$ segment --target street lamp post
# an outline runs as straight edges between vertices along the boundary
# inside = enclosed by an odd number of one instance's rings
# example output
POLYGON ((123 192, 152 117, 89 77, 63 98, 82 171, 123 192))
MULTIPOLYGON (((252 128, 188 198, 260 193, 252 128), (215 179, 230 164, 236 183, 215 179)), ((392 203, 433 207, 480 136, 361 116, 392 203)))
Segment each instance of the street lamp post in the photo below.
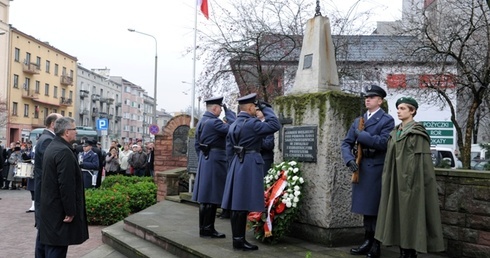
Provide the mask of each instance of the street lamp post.
POLYGON ((154 75, 154 97, 153 116, 153 124, 157 125, 157 115, 156 111, 157 101, 157 66, 158 62, 157 51, 157 39, 152 35, 138 31, 134 29, 128 29, 128 31, 137 33, 148 36, 153 38, 155 42, 155 59, 154 70, 155 68, 154 75))

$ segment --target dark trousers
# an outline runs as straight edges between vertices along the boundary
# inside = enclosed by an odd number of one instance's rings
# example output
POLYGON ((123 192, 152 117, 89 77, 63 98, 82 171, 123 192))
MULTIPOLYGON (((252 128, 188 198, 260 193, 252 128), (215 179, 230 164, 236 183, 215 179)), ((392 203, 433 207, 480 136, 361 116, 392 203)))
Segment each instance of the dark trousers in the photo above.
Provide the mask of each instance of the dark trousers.
POLYGON ((57 246, 45 245, 45 250, 46 258, 66 258, 67 254, 68 246, 57 246))
POLYGON ((37 233, 35 247, 35 258, 44 258, 46 257, 45 250, 45 245, 40 242, 40 234, 38 229, 37 233))
POLYGON ((96 187, 92 185, 92 174, 97 173, 97 177, 99 177, 98 172, 94 170, 95 171, 91 171, 91 173, 87 171, 82 171, 83 179, 84 188, 86 189, 88 188, 92 188, 96 187))
POLYGON ((145 173, 146 169, 144 168, 135 168, 134 171, 134 175, 137 176, 141 177, 145 176, 145 173))
POLYGON ((376 227, 377 216, 368 215, 364 215, 363 218, 363 222, 365 230, 370 232, 374 232, 376 227))

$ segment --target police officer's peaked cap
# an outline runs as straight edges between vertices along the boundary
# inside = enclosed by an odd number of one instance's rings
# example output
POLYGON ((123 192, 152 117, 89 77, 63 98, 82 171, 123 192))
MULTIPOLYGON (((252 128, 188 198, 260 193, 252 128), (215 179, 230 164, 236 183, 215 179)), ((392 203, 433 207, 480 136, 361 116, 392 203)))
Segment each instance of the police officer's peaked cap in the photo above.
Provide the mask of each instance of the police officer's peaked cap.
POLYGON ((365 95, 366 97, 373 96, 380 96, 381 98, 385 98, 387 94, 385 90, 380 87, 376 85, 370 85, 365 88, 365 95))
POLYGON ((245 96, 241 97, 237 99, 238 103, 241 104, 254 103, 256 100, 256 95, 258 94, 254 93, 250 93, 252 94, 249 94, 245 96))
POLYGON ((208 105, 214 104, 221 105, 223 100, 223 96, 218 96, 220 97, 215 97, 209 98, 203 101, 208 105))
POLYGON ((91 146, 88 142, 84 142, 82 145, 83 147, 90 146, 91 146))

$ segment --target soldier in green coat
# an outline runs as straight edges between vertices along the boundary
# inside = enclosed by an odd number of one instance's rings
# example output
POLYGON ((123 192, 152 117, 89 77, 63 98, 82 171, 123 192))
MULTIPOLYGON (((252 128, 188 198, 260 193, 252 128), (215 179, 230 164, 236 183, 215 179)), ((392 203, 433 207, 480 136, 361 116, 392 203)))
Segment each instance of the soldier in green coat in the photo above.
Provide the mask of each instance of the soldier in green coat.
POLYGON ((408 97, 401 97, 396 103, 398 117, 402 122, 394 128, 390 135, 382 178, 382 189, 375 238, 385 245, 399 245, 401 254, 401 258, 412 258, 417 257, 417 252, 423 253, 444 251, 444 246, 435 173, 430 150, 430 138, 425 128, 419 123, 415 122, 413 118, 417 112, 418 105, 415 99, 408 97))

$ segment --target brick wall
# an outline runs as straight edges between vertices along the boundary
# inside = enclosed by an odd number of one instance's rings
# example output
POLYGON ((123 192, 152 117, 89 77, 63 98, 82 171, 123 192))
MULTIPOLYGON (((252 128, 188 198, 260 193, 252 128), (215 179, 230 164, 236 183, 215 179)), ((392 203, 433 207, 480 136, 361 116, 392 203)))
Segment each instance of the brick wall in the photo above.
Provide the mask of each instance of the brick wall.
POLYGON ((450 170, 436 169, 439 194, 444 237, 446 242, 446 251, 449 257, 490 257, 490 172, 484 172, 465 170, 450 170))

